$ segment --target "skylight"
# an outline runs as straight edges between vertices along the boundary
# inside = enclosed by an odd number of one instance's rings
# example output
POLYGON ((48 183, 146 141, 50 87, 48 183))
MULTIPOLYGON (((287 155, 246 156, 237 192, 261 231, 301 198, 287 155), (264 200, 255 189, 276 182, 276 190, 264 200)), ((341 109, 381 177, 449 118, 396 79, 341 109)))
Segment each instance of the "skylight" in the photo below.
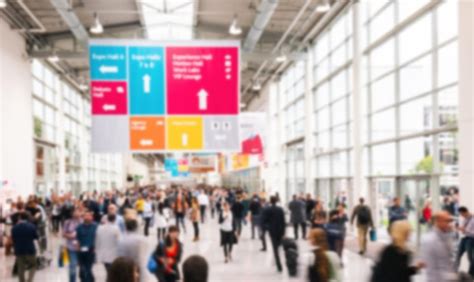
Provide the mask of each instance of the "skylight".
POLYGON ((139 6, 141 7, 143 15, 143 20, 145 24, 147 38, 155 40, 188 40, 193 38, 194 5, 194 0, 137 0, 139 6))

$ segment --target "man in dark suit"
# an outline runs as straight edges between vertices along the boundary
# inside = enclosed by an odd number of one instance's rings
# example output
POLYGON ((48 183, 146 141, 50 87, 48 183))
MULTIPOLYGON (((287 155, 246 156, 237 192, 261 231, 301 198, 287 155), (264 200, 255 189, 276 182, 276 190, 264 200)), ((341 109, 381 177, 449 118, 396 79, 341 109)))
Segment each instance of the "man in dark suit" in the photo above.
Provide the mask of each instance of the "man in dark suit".
POLYGON ((304 201, 300 199, 295 195, 293 195, 293 199, 288 205, 290 213, 290 220, 293 225, 295 239, 298 240, 299 234, 298 230, 301 225, 303 239, 304 238, 306 238, 306 205, 304 201))
POLYGON ((29 217, 26 212, 22 212, 19 217, 19 221, 12 229, 12 239, 16 257, 16 262, 18 266, 18 274, 20 282, 26 282, 24 281, 32 282, 33 280, 36 269, 36 251, 34 241, 39 239, 36 226, 29 222, 29 217), (29 278, 25 279, 25 274, 28 270, 28 277, 29 278))
POLYGON ((278 271, 280 272, 282 271, 282 267, 279 254, 279 249, 281 246, 282 240, 285 234, 285 227, 286 229, 285 221, 284 210, 280 207, 276 205, 278 199, 273 195, 270 200, 271 206, 267 208, 263 211, 262 219, 263 225, 268 232, 270 236, 274 253, 274 255, 278 271))

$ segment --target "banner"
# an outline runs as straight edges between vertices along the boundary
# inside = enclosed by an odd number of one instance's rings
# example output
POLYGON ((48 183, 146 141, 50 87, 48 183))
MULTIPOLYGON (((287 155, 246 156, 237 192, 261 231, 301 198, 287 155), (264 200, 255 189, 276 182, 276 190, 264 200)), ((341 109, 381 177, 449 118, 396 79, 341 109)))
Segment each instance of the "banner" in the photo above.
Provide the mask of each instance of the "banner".
POLYGON ((203 156, 194 155, 196 156, 192 156, 188 159, 190 160, 189 165, 189 171, 192 173, 204 173, 211 172, 215 171, 217 160, 217 156, 215 155, 203 156))
POLYGON ((90 91, 92 102, 92 152, 159 152, 178 151, 201 152, 240 152, 239 131, 239 101, 240 49, 238 41, 207 41, 169 42, 142 40, 97 39, 89 42, 90 78, 91 76, 90 91))
POLYGON ((173 158, 169 158, 165 159, 165 171, 169 172, 172 178, 173 177, 188 177, 189 175, 189 171, 188 160, 186 159, 182 159, 178 160, 173 158))
POLYGON ((266 114, 259 112, 246 112, 240 114, 240 127, 241 149, 241 154, 257 154, 259 155, 264 153, 264 150, 266 131, 267 126, 266 121, 266 114))

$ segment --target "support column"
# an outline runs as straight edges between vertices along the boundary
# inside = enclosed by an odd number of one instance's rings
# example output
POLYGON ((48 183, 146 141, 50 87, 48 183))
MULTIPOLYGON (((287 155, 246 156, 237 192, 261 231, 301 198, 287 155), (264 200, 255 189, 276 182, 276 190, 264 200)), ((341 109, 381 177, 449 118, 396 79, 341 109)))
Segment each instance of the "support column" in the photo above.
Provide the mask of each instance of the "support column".
POLYGON ((458 141, 459 151, 459 170, 460 192, 460 200, 462 205, 466 205, 472 210, 474 210, 474 110, 474 41, 474 33, 472 29, 474 25, 474 1, 458 0, 459 7, 458 11, 459 15, 458 21, 459 33, 458 39, 459 45, 458 69, 459 73, 459 119, 458 123, 459 129, 458 141))
POLYGON ((351 129, 353 146, 352 163, 352 170, 353 174, 352 187, 352 202, 353 206, 357 205, 359 197, 365 197, 367 200, 368 194, 368 190, 364 183, 364 179, 362 166, 365 165, 363 161, 363 147, 361 135, 363 128, 362 123, 363 121, 361 108, 362 104, 362 94, 360 79, 361 81, 361 63, 360 36, 361 25, 359 19, 360 2, 356 2, 352 5, 353 15, 352 23, 353 27, 353 54, 354 54, 352 66, 352 87, 353 85, 352 94, 353 97, 352 102, 352 131, 351 129))
POLYGON ((313 194, 314 193, 313 180, 314 179, 312 166, 314 142, 313 131, 313 125, 314 121, 313 116, 313 101, 312 97, 313 75, 313 69, 312 65, 313 59, 313 54, 310 48, 306 49, 305 70, 305 99, 304 97, 305 105, 305 123, 304 135, 305 133, 304 149, 305 159, 304 157, 305 185, 305 192, 313 194))
MULTIPOLYGON (((65 129, 64 122, 65 117, 64 114, 63 99, 62 94, 58 105, 58 113, 59 119, 58 117, 57 131, 58 137, 57 135, 58 141, 58 187, 59 193, 64 192, 72 192, 66 190, 66 173, 65 150, 65 144, 64 139, 65 141, 64 127, 65 129)), ((63 89, 64 83, 65 82, 61 81, 60 86, 60 94, 64 93, 66 89, 63 89)))

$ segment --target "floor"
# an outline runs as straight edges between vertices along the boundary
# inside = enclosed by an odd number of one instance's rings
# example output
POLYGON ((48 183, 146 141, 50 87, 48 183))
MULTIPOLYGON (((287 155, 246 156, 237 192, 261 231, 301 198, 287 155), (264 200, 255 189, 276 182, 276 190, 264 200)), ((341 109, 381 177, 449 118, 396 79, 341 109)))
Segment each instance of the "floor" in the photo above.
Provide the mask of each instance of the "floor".
MULTIPOLYGON (((300 253, 299 261, 300 267, 299 276, 295 278, 289 278, 286 272, 277 273, 271 250, 264 252, 260 252, 261 245, 259 241, 250 239, 250 228, 245 226, 239 243, 233 250, 233 262, 225 264, 222 250, 219 245, 219 232, 217 222, 210 219, 206 224, 201 225, 201 240, 196 243, 191 242, 191 223, 187 223, 188 230, 187 234, 182 234, 182 240, 184 244, 184 258, 193 254, 201 254, 207 259, 210 266, 210 282, 231 281, 243 281, 247 282, 268 281, 279 281, 283 282, 290 281, 305 281, 305 266, 309 260, 308 255, 308 244, 303 240, 298 241, 300 253)), ((368 281, 371 270, 372 260, 361 256, 350 250, 345 250, 344 257, 343 281, 360 282, 368 281)), ((36 273, 34 281, 41 282, 59 282, 67 281, 67 269, 58 267, 54 258, 52 265, 36 273)), ((0 256, 0 281, 4 282, 17 281, 17 278, 12 278, 10 273, 13 263, 13 257, 5 257, 2 249, 0 256)), ((102 265, 95 264, 94 271, 97 281, 105 281, 105 272, 102 265)), ((55 257, 62 240, 57 237, 52 237, 51 244, 51 257, 55 257)), ((155 232, 147 240, 151 252, 156 244, 155 232)), ((348 238, 347 249, 355 249, 356 245, 353 238, 348 238)), ((147 281, 157 281, 147 274, 147 281)), ((293 234, 292 230, 288 229, 287 234, 293 234)), ((422 281, 419 277, 416 281, 422 281)))

